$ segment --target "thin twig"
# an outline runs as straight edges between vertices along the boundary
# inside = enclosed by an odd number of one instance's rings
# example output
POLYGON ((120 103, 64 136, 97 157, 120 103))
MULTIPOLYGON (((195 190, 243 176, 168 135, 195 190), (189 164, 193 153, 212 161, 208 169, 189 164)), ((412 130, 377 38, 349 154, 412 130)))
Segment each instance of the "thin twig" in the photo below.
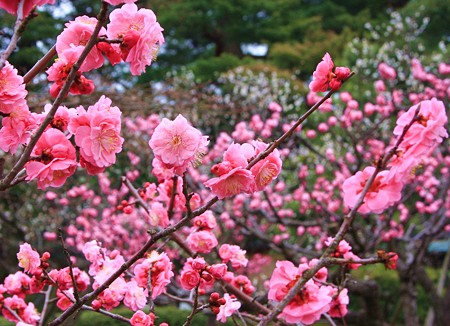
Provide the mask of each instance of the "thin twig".
POLYGON ((44 321, 47 313, 48 305, 50 301, 50 298, 52 287, 50 284, 47 289, 44 293, 44 303, 41 314, 41 318, 39 322, 39 326, 43 326, 44 325, 44 321))
POLYGON ((76 281, 74 275, 73 270, 73 266, 70 255, 65 245, 61 228, 58 229, 59 233, 59 236, 63 250, 65 256, 68 263, 69 268, 69 272, 72 282, 74 290, 74 297, 77 303, 78 301, 79 303, 79 295, 76 281))
POLYGON ((189 326, 191 323, 193 318, 197 312, 198 304, 199 286, 198 284, 195 288, 194 293, 194 298, 193 303, 192 310, 190 314, 187 318, 185 324, 184 322, 183 326, 189 326))

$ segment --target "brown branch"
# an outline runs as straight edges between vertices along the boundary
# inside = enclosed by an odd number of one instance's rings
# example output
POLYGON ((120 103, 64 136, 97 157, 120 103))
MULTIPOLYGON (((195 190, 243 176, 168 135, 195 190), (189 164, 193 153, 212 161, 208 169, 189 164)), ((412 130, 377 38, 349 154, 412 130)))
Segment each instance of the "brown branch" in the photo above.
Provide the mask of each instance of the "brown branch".
POLYGON ((65 245, 61 228, 58 229, 59 233, 59 236, 63 250, 65 256, 69 266, 69 272, 72 282, 74 290, 74 297, 76 302, 80 302, 78 301, 80 300, 77 286, 73 271, 73 266, 70 255, 65 245))
POLYGON ((34 77, 44 69, 46 68, 48 64, 57 53, 56 50, 56 45, 54 45, 34 66, 27 72, 23 78, 24 84, 27 84, 32 81, 34 77))
POLYGON ((199 287, 199 283, 195 288, 194 294, 194 298, 191 312, 187 318, 185 324, 184 322, 183 326, 189 326, 191 323, 193 318, 198 311, 197 312, 198 305, 199 287))

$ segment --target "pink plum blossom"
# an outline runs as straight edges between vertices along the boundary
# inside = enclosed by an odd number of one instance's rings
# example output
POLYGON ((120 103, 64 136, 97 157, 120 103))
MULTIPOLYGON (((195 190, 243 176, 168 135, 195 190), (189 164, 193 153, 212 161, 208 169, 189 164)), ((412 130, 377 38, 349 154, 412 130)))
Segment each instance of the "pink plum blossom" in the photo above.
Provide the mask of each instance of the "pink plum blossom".
POLYGON ((121 119, 120 121, 121 112, 119 108, 111 106, 111 100, 103 95, 96 104, 89 107, 87 111, 80 107, 77 110, 77 116, 71 119, 68 127, 69 131, 75 135, 75 143, 80 147, 81 165, 86 168, 89 174, 96 174, 115 163, 116 159, 116 154, 122 150, 122 144, 124 140, 120 135, 121 127, 121 119))
POLYGON ((155 315, 152 313, 147 314, 141 310, 137 310, 133 315, 130 320, 130 324, 133 326, 154 326, 155 315))
MULTIPOLYGON (((77 61, 80 56, 82 51, 82 47, 77 47, 75 48, 69 48, 62 52, 59 57, 51 67, 46 71, 48 75, 47 79, 54 82, 50 89, 51 96, 55 98, 57 97, 65 82, 73 65, 77 61)), ((88 79, 78 71, 74 81, 71 86, 69 92, 72 94, 88 94, 92 93, 95 87, 93 81, 88 79)))
POLYGON ((383 62, 378 65, 378 72, 379 72, 381 77, 388 80, 392 80, 396 78, 396 72, 394 68, 383 62))
POLYGON ((32 249, 30 245, 31 244, 25 243, 21 245, 20 244, 20 249, 18 254, 17 252, 17 257, 19 261, 19 266, 23 268, 24 268, 25 272, 31 274, 33 274, 41 264, 39 253, 32 249))
POLYGON ((219 250, 219 255, 223 262, 226 263, 231 262, 232 267, 236 269, 247 266, 249 260, 245 257, 246 251, 241 249, 239 246, 236 245, 222 244, 219 250))
POLYGON ((131 281, 127 283, 126 288, 125 296, 123 301, 124 305, 131 309, 131 310, 136 311, 145 307, 147 300, 148 295, 147 290, 139 286, 135 280, 131 280, 131 281))
POLYGON ((13 154, 17 151, 19 145, 23 145, 28 143, 31 137, 32 132, 37 126, 37 121, 35 116, 29 110, 28 106, 25 105, 16 107, 10 114, 2 119, 2 127, 0 130, 0 149, 6 152, 13 154))
POLYGON ((402 146, 412 145, 410 150, 417 151, 419 147, 431 147, 439 143, 448 136, 446 128, 448 119, 446 113, 444 102, 433 99, 423 101, 413 106, 405 113, 398 118, 396 126, 393 133, 398 136, 401 135, 404 129, 413 119, 416 109, 419 108, 419 112, 418 121, 413 124, 406 133, 402 146))
POLYGON ((186 241, 191 249, 197 252, 202 253, 209 253, 214 248, 218 245, 217 237, 210 231, 204 230, 202 231, 198 231, 193 233, 189 235, 186 241))
POLYGON ((317 65, 316 69, 313 74, 313 80, 309 86, 312 92, 323 92, 327 90, 329 85, 330 80, 334 77, 332 71, 334 67, 334 64, 328 52, 327 52, 322 59, 322 61, 317 65))
MULTIPOLYGON (((274 180, 279 174, 281 170, 282 164, 279 151, 276 149, 262 160, 256 163, 250 170, 255 178, 255 182, 256 190, 258 191, 262 190, 274 180)), ((258 154, 266 149, 267 145, 261 142, 255 141, 254 144, 257 149, 255 154, 258 154)))
MULTIPOLYGON (((76 53, 80 55, 93 33, 97 22, 97 18, 85 16, 75 17, 75 20, 65 24, 66 28, 63 31, 57 38, 56 43, 56 49, 59 57, 61 57, 66 50, 71 49, 79 49, 76 53)), ((98 46, 94 46, 87 56, 80 68, 79 72, 86 72, 101 67, 104 62, 104 58, 98 46)), ((106 35, 106 30, 103 26, 98 35, 106 35)))
POLYGON ((170 279, 172 278, 174 274, 172 271, 172 264, 169 259, 166 253, 159 254, 155 251, 152 251, 150 255, 140 263, 135 266, 134 269, 135 279, 138 285, 145 288, 147 287, 148 281, 149 270, 152 270, 151 274, 152 292, 152 299, 154 299, 158 296, 165 291, 165 286, 170 283, 170 279))
POLYGON ((176 119, 172 121, 164 118, 156 128, 149 142, 149 145, 153 151, 154 155, 168 168, 174 168, 177 174, 182 175, 186 170, 189 164, 195 163, 204 152, 209 142, 206 136, 202 136, 201 132, 190 125, 186 119, 182 115, 178 115, 176 119))
POLYGON ((248 170, 241 168, 235 168, 217 178, 213 178, 204 182, 205 186, 211 189, 212 192, 221 199, 242 193, 253 193, 255 190, 255 181, 252 173, 248 170))
POLYGON ((43 189, 49 186, 56 187, 61 187, 65 182, 68 177, 74 173, 77 166, 75 148, 60 130, 51 128, 44 132, 38 141, 32 153, 32 160, 25 165, 27 175, 26 180, 29 181, 36 179, 38 180, 38 188, 43 189))
POLYGON ((223 323, 226 323, 226 319, 230 316, 241 307, 241 303, 235 299, 232 299, 230 295, 226 292, 223 297, 225 299, 225 303, 219 307, 219 312, 217 315, 216 320, 217 320, 223 323))
POLYGON ((336 298, 334 298, 330 305, 329 316, 335 318, 340 318, 344 317, 347 313, 348 311, 347 307, 349 303, 348 290, 344 288, 339 293, 336 298))
POLYGON ((11 113, 17 107, 21 107, 26 106, 25 98, 28 92, 26 91, 22 76, 18 75, 18 71, 8 62, 5 62, 5 64, 0 71, 0 113, 7 114, 11 113))
MULTIPOLYGON (((279 317, 290 323, 296 323, 311 324, 318 320, 322 314, 327 312, 330 308, 330 304, 332 300, 330 293, 331 287, 318 285, 313 280, 309 280, 305 285, 303 289, 283 310, 279 317)), ((269 292, 268 297, 270 300, 281 301, 301 276, 302 271, 309 268, 308 264, 303 264, 296 268, 293 263, 289 261, 278 261, 274 271, 269 282, 269 292)))
POLYGON ((338 90, 341 86, 342 82, 350 75, 350 69, 346 67, 336 67, 333 73, 334 64, 331 57, 327 51, 322 60, 317 66, 316 69, 313 73, 313 79, 309 86, 310 90, 313 92, 325 92, 330 88, 333 90, 338 90))
POLYGON ((164 38, 162 34, 163 30, 160 25, 156 20, 155 14, 150 9, 139 9, 134 3, 127 3, 120 8, 112 11, 110 15, 110 22, 107 26, 107 36, 111 39, 122 39, 122 43, 118 47, 122 54, 122 59, 131 64, 130 70, 133 75, 139 75, 143 73, 146 66, 149 66, 155 60, 160 45, 164 43, 164 38))
MULTIPOLYGON (((384 170, 378 173, 375 179, 364 198, 364 202, 357 211, 363 214, 372 213, 378 214, 383 212, 385 209, 401 199, 401 191, 403 187, 403 184, 394 180, 389 181, 388 179, 389 171, 384 170)), ((353 176, 347 179, 343 184, 343 197, 345 205, 351 208, 355 206, 360 194, 363 190, 367 181, 375 171, 375 167, 365 167, 364 171, 359 171, 353 176)))

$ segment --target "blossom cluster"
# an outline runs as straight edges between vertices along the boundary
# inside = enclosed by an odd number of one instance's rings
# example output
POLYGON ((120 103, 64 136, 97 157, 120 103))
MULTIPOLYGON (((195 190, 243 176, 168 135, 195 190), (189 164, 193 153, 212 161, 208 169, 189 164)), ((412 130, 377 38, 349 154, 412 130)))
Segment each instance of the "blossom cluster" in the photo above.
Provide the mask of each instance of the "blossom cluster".
MULTIPOLYGON (((308 280, 303 288, 287 306, 283 310, 279 316, 289 323, 301 323, 309 325, 320 319, 322 314, 327 313, 332 317, 344 317, 347 313, 347 307, 349 300, 347 293, 347 289, 339 289, 330 285, 325 285, 328 273, 327 269, 323 267, 314 275, 314 279, 308 280)), ((291 261, 277 261, 275 269, 269 281, 269 291, 268 298, 277 302, 281 301, 295 284, 298 279, 302 277, 303 272, 314 266, 318 260, 311 260, 308 264, 307 262, 300 264, 297 268, 291 261)))
MULTIPOLYGON (((106 28, 101 27, 94 45, 81 65, 69 90, 70 94, 90 94, 95 90, 94 82, 82 74, 103 67, 105 60, 105 55, 111 64, 115 65, 123 61, 130 64, 130 70, 133 75, 140 75, 145 71, 145 67, 150 65, 155 60, 160 45, 164 43, 164 38, 162 34, 163 29, 157 21, 155 14, 150 9, 139 9, 132 1, 112 1, 108 3, 115 5, 126 2, 121 8, 112 10, 109 17, 110 21, 106 28)), ((57 37, 56 48, 58 58, 55 62, 47 71, 49 81, 54 82, 50 89, 50 93, 53 97, 57 97, 69 75, 70 71, 81 55, 89 41, 93 36, 98 21, 95 17, 81 16, 66 24, 62 33, 57 37)))
MULTIPOLYGON (((401 142, 396 150, 394 158, 389 163, 390 170, 384 170, 378 173, 364 198, 364 203, 358 208, 358 212, 365 214, 370 213, 380 214, 387 208, 400 200, 403 186, 410 181, 410 174, 413 169, 419 165, 424 158, 432 152, 448 135, 445 127, 447 124, 447 117, 443 102, 433 99, 423 101, 411 107, 408 111, 401 114, 397 120, 394 135, 400 138, 401 142)), ((359 195, 363 190, 368 180, 375 172, 377 168, 369 166, 362 171, 358 172, 343 183, 344 201, 348 207, 353 208, 359 199, 359 195)))

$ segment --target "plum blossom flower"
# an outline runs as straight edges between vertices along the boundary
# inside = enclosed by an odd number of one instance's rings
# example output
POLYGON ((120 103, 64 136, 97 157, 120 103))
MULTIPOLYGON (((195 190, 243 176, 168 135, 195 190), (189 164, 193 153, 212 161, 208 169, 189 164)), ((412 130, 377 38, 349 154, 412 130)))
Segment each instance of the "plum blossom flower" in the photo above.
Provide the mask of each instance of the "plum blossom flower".
POLYGON ((152 270, 151 274, 152 292, 152 299, 154 299, 158 296, 165 291, 165 286, 170 283, 170 279, 172 278, 174 274, 172 271, 172 264, 169 259, 166 253, 159 254, 155 251, 152 251, 150 255, 140 263, 136 265, 134 269, 135 279, 138 285, 145 288, 147 287, 148 281, 149 270, 152 270))
POLYGON ((123 301, 124 305, 131 309, 131 310, 136 311, 140 309, 143 309, 147 302, 148 293, 147 289, 140 287, 135 280, 131 280, 131 281, 127 283, 126 288, 125 296, 123 301))
POLYGON ((141 310, 139 310, 135 312, 130 320, 130 324, 133 326, 154 326, 155 315, 153 313, 145 314, 146 313, 141 310))
POLYGON ((433 99, 423 101, 413 106, 405 113, 398 118, 396 126, 393 133, 398 136, 401 135, 404 129, 412 120, 415 114, 416 109, 419 108, 419 113, 418 120, 409 128, 401 145, 404 146, 412 146, 409 150, 421 152, 422 151, 417 148, 424 147, 428 148, 442 142, 443 138, 449 137, 446 129, 447 121, 447 117, 444 103, 434 98, 433 99))
MULTIPOLYGON (((378 214, 383 212, 385 209, 401 199, 401 191, 403 187, 402 182, 398 182, 394 180, 388 180, 389 171, 385 170, 378 173, 375 179, 364 198, 364 202, 357 211, 363 214, 372 213, 378 214)), ((367 181, 375 171, 375 167, 368 166, 362 171, 358 171, 355 175, 345 180, 342 187, 343 191, 343 197, 345 205, 351 208, 355 206, 360 194, 363 190, 367 181)))
MULTIPOLYGON (((18 106, 7 116, 2 119, 2 127, 0 130, 0 149, 6 152, 13 154, 16 152, 19 145, 27 144, 31 137, 32 131, 38 126, 36 118, 29 110, 25 103, 23 106, 18 106)), ((1 105, 1 99, 0 101, 0 107, 1 105)))
POLYGON ((328 313, 331 317, 336 318, 340 318, 344 317, 347 313, 348 311, 347 307, 349 303, 348 290, 344 288, 339 293, 336 298, 334 298, 330 305, 330 309, 328 313))
MULTIPOLYGON (((62 52, 59 57, 51 67, 46 72, 48 75, 47 80, 55 82, 50 89, 50 93, 52 97, 56 98, 63 86, 67 78, 72 67, 80 56, 83 49, 82 47, 76 47, 74 48, 69 48, 62 52)), ((78 71, 73 83, 70 88, 69 92, 74 95, 81 94, 89 94, 93 92, 95 87, 93 81, 88 79, 78 71)))
MULTIPOLYGON (((28 15, 35 6, 41 6, 47 4, 54 4, 55 0, 24 0, 23 9, 23 15, 24 17, 28 16, 28 15)), ((15 15, 17 15, 18 11, 18 5, 20 1, 18 0, 0 0, 0 8, 1 8, 5 10, 9 13, 15 15)))
POLYGON ((381 77, 388 80, 392 80, 396 78, 396 72, 394 68, 383 62, 378 65, 378 72, 380 73, 381 77))
POLYGON ((173 121, 164 118, 156 128, 149 142, 149 145, 160 162, 168 168, 174 168, 177 174, 182 175, 186 170, 188 165, 199 159, 206 149, 209 142, 206 136, 202 136, 201 132, 190 125, 186 119, 182 115, 178 115, 173 121))
POLYGON ((25 98, 28 92, 26 91, 22 76, 18 75, 18 71, 8 62, 5 62, 5 64, 0 71, 0 113, 8 114, 14 111, 17 107, 21 107, 26 106, 25 98))
POLYGON ((217 237, 210 231, 205 230, 201 231, 198 231, 190 234, 186 240, 190 248, 195 251, 201 253, 209 253, 214 248, 218 245, 217 237))
POLYGON ((211 191, 221 199, 235 195, 241 193, 253 193, 255 190, 255 182, 252 173, 248 170, 241 168, 236 168, 223 175, 217 178, 210 179, 204 183, 205 186, 211 189, 211 191))
POLYGON ((232 267, 236 269, 247 266, 249 260, 245 257, 246 251, 241 249, 239 246, 236 245, 222 244, 219 250, 219 255, 223 262, 226 263, 231 262, 232 267))
MULTIPOLYGON (((71 49, 78 49, 77 54, 80 55, 93 33, 96 25, 98 21, 95 17, 81 16, 80 17, 76 17, 74 21, 71 21, 65 25, 66 27, 61 34, 57 37, 56 44, 56 49, 59 57, 61 57, 66 50, 71 49)), ((100 49, 96 45, 91 50, 82 64, 79 71, 82 72, 86 72, 101 67, 104 62, 104 58, 100 49)), ((106 35, 106 30, 103 26, 98 35, 106 35)))
POLYGON ((122 39, 121 45, 116 45, 119 49, 123 60, 131 64, 130 70, 133 75, 140 75, 145 70, 145 66, 149 66, 155 59, 160 45, 164 43, 164 38, 162 34, 163 29, 157 21, 154 12, 148 9, 140 9, 133 3, 127 3, 120 8, 112 11, 110 15, 110 22, 107 26, 107 35, 109 39, 122 39))
POLYGON ((223 322, 221 323, 226 323, 226 319, 230 316, 241 307, 241 303, 235 299, 231 298, 231 296, 227 293, 225 293, 223 297, 225 299, 225 303, 219 307, 219 312, 217 315, 216 320, 223 322))
POLYGON ((51 128, 45 131, 38 141, 32 153, 32 160, 25 165, 27 175, 26 180, 29 181, 38 179, 38 189, 44 189, 49 186, 56 187, 60 187, 64 184, 68 177, 74 173, 77 166, 75 148, 60 130, 51 128))
POLYGON ((82 107, 77 108, 77 117, 72 118, 68 126, 68 130, 75 135, 75 144, 80 147, 81 165, 86 168, 89 174, 97 174, 116 162, 116 154, 122 150, 122 146, 124 139, 120 136, 121 126, 121 112, 119 108, 111 106, 111 100, 103 95, 96 104, 89 107, 87 111, 82 107))
POLYGON ((25 243, 21 245, 20 246, 19 253, 17 253, 17 257, 19 261, 19 267, 20 267, 24 268, 25 272, 31 274, 33 274, 41 264, 40 257, 39 253, 32 249, 30 245, 31 244, 25 243))
POLYGON ((333 90, 337 90, 341 87, 342 81, 346 79, 350 74, 350 69, 346 67, 336 67, 333 73, 334 64, 331 57, 327 51, 322 60, 317 66, 316 69, 313 73, 313 80, 309 85, 311 92, 325 92, 330 88, 333 90))
MULTIPOLYGON (((258 191, 262 190, 276 178, 279 174, 281 170, 282 164, 279 151, 276 149, 262 160, 256 163, 250 170, 255 178, 255 182, 256 190, 258 191)), ((254 145, 256 149, 255 156, 266 149, 267 145, 262 142, 256 141, 255 140, 254 145)))
MULTIPOLYGON (((313 280, 309 280, 305 285, 301 292, 285 307, 279 317, 290 323, 301 323, 309 325, 318 320, 322 314, 327 312, 330 308, 330 304, 332 300, 330 293, 333 289, 328 286, 324 286, 320 284, 316 284, 313 280)), ((269 282, 269 291, 268 298, 278 302, 282 300, 300 277, 303 271, 311 267, 307 264, 302 264, 296 268, 291 261, 278 261, 274 271, 269 282)))

